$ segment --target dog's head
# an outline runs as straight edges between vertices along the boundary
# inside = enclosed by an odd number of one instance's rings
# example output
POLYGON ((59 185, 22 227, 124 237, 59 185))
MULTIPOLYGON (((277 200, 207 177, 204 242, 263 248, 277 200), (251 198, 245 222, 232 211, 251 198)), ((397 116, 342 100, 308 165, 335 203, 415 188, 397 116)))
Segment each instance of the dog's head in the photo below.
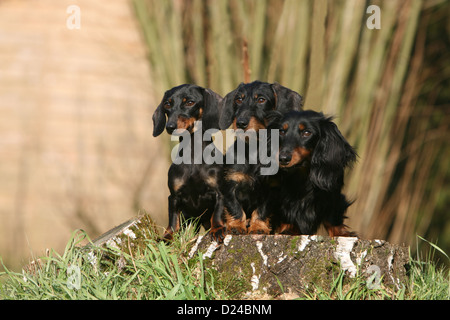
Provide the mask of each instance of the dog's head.
POLYGON ((155 111, 152 118, 154 127, 153 132, 153 136, 159 136, 165 129, 170 135, 176 129, 185 129, 192 132, 194 128, 194 122, 198 120, 202 120, 202 130, 214 128, 219 128, 220 101, 223 99, 218 94, 209 89, 190 84, 185 84, 175 87, 165 92, 163 99, 155 111))
POLYGON ((277 83, 273 84, 257 81, 246 84, 242 83, 234 90, 226 95, 222 102, 222 108, 219 124, 221 130, 227 129, 233 123, 234 129, 240 129, 247 130, 252 129, 256 131, 267 126, 267 121, 266 117, 269 112, 276 110, 284 113, 290 110, 301 110, 302 103, 303 99, 299 94, 277 83))
POLYGON ((302 167, 306 167, 310 169, 309 177, 312 183, 318 188, 329 191, 342 188, 343 182, 344 169, 355 161, 357 156, 355 151, 345 139, 340 132, 335 124, 330 117, 326 117, 321 113, 307 110, 301 112, 293 111, 286 114, 279 120, 278 125, 280 138, 279 145, 279 164, 281 168, 302 167))

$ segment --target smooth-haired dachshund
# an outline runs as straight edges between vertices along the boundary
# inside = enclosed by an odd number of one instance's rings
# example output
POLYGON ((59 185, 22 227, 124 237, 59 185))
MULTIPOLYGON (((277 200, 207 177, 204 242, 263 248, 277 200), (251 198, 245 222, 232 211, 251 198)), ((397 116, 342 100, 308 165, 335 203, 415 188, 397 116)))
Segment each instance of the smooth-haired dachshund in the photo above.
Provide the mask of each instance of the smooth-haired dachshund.
MULTIPOLYGON (((249 146, 249 136, 246 137, 244 161, 240 162, 238 158, 244 155, 239 153, 237 140, 226 152, 226 160, 224 164, 224 179, 220 187, 224 201, 224 208, 222 216, 218 210, 213 217, 214 225, 211 229, 211 234, 213 238, 220 242, 227 233, 238 234, 247 234, 247 220, 253 213, 261 196, 261 185, 264 180, 260 174, 261 163, 258 158, 255 162, 250 161, 249 146), (230 153, 233 160, 229 160, 230 153)), ((226 95, 222 101, 221 113, 219 123, 220 129, 225 130, 232 125, 235 130, 240 129, 247 133, 251 130, 257 133, 254 137, 258 140, 258 130, 266 128, 268 122, 267 115, 276 110, 283 113, 297 108, 301 110, 302 97, 296 92, 278 84, 255 81, 247 84, 242 83, 234 90, 226 95)), ((251 216, 253 220, 257 217, 251 216)))
POLYGON ((341 192, 344 184, 344 170, 355 162, 357 155, 354 149, 344 138, 331 118, 317 112, 308 110, 309 111, 292 111, 282 115, 278 115, 278 119, 271 124, 279 129, 279 163, 280 169, 277 175, 279 186, 278 192, 267 197, 266 204, 271 207, 261 214, 263 220, 268 214, 275 233, 298 234, 310 235, 316 233, 320 225, 324 225, 330 237, 339 236, 355 236, 356 234, 349 231, 344 223, 345 213, 350 203, 341 192))
MULTIPOLYGON (((221 164, 195 164, 194 157, 194 148, 191 148, 191 163, 172 164, 169 169, 168 176, 168 185, 170 192, 168 199, 168 205, 169 221, 168 226, 163 236, 164 240, 172 240, 173 233, 180 229, 180 216, 186 218, 198 218, 197 232, 201 225, 208 231, 211 227, 211 218, 214 212, 223 211, 223 199, 219 186, 222 182, 223 174, 221 164)), ((166 129, 167 133, 173 134, 176 129, 184 129, 189 131, 191 139, 193 138, 196 121, 202 121, 202 131, 219 128, 220 103, 222 97, 209 89, 189 84, 184 84, 166 91, 160 104, 156 109, 153 115, 154 130, 153 135, 158 137, 166 129)), ((210 142, 202 140, 202 150, 210 142)))

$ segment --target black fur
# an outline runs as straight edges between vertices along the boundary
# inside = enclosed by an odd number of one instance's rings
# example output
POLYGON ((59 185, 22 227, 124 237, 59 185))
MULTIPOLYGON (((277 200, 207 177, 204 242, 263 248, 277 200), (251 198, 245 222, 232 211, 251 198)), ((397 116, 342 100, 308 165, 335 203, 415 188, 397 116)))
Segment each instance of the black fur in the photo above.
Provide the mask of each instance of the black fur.
MULTIPOLYGON (((203 130, 210 128, 219 128, 218 119, 219 121, 219 103, 222 99, 222 97, 208 88, 203 88, 199 86, 191 84, 184 84, 175 87, 165 92, 163 99, 155 111, 152 118, 154 126, 153 133, 154 137, 159 136, 165 129, 170 135, 176 129, 183 129, 176 126, 180 118, 189 119, 202 120, 203 130)), ((192 132, 192 128, 184 128, 192 132)))
MULTIPOLYGON (((170 241, 174 234, 181 226, 180 217, 189 218, 199 218, 198 230, 201 224, 207 231, 211 226, 211 218, 214 212, 223 210, 223 198, 219 186, 223 179, 222 164, 195 164, 193 142, 190 156, 191 164, 172 164, 168 173, 168 186, 171 194, 168 199, 169 223, 163 238, 170 241)), ((211 129, 218 129, 221 96, 211 90, 194 85, 184 84, 166 91, 160 104, 155 111, 153 116, 154 128, 153 135, 158 136, 165 130, 171 135, 175 129, 188 129, 192 141, 194 134, 194 121, 202 121, 202 132, 211 129)), ((212 140, 202 142, 202 151, 212 140)), ((220 152, 216 148, 213 152, 220 152)))
POLYGON ((345 213, 350 203, 341 192, 344 184, 344 170, 356 161, 357 154, 351 145, 347 142, 331 119, 318 112, 310 111, 297 112, 293 111, 283 116, 279 115, 279 120, 271 124, 279 129, 280 139, 279 157, 280 169, 277 175, 279 188, 277 193, 272 193, 265 204, 271 208, 263 213, 271 216, 271 222, 275 232, 299 234, 314 234, 323 222, 330 236, 351 236, 356 234, 348 231, 344 223, 345 213))
POLYGON ((260 122, 264 124, 266 114, 270 111, 277 110, 283 113, 292 110, 300 110, 297 108, 303 104, 303 98, 298 93, 277 83, 268 83, 259 81, 255 81, 247 84, 242 83, 234 90, 226 95, 222 101, 222 105, 219 125, 221 130, 229 128, 233 121, 236 120, 237 128, 246 129, 246 125, 248 125, 251 117, 255 117, 260 122), (263 98, 265 101, 258 102, 259 98, 263 98), (243 101, 237 101, 240 97, 243 101), (256 94, 258 99, 254 99, 256 94))
POLYGON ((302 97, 297 93, 276 83, 272 84, 258 81, 245 84, 241 83, 236 89, 226 95, 222 102, 222 111, 219 123, 221 129, 227 129, 232 123, 234 129, 241 129, 248 133, 251 129, 257 133, 251 138, 246 138, 244 163, 238 163, 237 141, 227 150, 227 157, 233 151, 233 162, 224 164, 224 179, 221 186, 224 202, 224 215, 213 218, 219 223, 217 228, 211 228, 211 235, 220 242, 227 233, 241 234, 247 232, 247 220, 257 208, 263 181, 267 178, 262 178, 260 174, 261 163, 255 154, 255 162, 251 162, 252 157, 249 153, 249 144, 253 142, 260 143, 257 132, 261 129, 265 128, 269 120, 268 116, 275 110, 282 112, 289 110, 301 110, 302 97))

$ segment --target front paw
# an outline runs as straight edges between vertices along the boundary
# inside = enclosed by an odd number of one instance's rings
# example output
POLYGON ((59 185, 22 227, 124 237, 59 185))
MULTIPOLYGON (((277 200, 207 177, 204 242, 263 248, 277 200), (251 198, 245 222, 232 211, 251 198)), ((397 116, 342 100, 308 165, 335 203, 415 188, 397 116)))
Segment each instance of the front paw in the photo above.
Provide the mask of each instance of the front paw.
POLYGON ((249 234, 262 234, 267 235, 271 233, 271 229, 269 223, 265 221, 260 220, 256 220, 249 226, 248 231, 249 234))
POLYGON ((230 226, 229 229, 228 233, 230 234, 237 235, 247 234, 247 228, 245 226, 233 225, 235 226, 230 226))
POLYGON ((248 233, 251 234, 261 234, 259 235, 263 234, 267 235, 270 234, 270 229, 263 229, 253 228, 249 228, 249 229, 248 233))
POLYGON ((229 219, 227 222, 227 231, 229 234, 238 235, 247 234, 247 222, 245 218, 246 217, 243 217, 239 219, 229 219))
POLYGON ((212 239, 217 242, 222 244, 226 234, 226 228, 223 226, 218 226, 220 227, 215 227, 210 230, 210 234, 212 239))

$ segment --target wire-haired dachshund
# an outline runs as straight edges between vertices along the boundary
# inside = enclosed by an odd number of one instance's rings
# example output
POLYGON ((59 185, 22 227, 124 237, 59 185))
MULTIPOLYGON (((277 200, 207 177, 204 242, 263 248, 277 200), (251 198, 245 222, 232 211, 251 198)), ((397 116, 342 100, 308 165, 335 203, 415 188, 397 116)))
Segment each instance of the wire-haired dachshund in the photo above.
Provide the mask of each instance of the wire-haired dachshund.
MULTIPOLYGON (((262 165, 257 155, 252 161, 249 148, 251 137, 246 136, 244 152, 240 152, 238 138, 232 146, 226 152, 226 160, 224 164, 224 179, 220 189, 223 195, 224 203, 223 215, 214 215, 213 218, 215 227, 211 227, 211 234, 213 238, 220 242, 227 233, 238 234, 247 234, 247 218, 255 211, 260 195, 260 188, 262 181, 260 170, 262 165)), ((250 131, 257 132, 261 129, 265 129, 267 124, 267 115, 275 109, 283 113, 296 108, 301 108, 302 98, 299 94, 277 83, 273 84, 257 81, 246 84, 242 83, 234 90, 226 95, 222 101, 221 113, 219 123, 220 129, 225 130, 232 124, 234 129, 241 129, 246 133, 250 131)), ((258 134, 254 134, 253 140, 258 140, 258 134)), ((214 213, 221 214, 218 210, 214 213)), ((261 140, 262 143, 267 143, 261 140)))
POLYGON ((343 223, 346 211, 350 203, 341 192, 344 184, 344 170, 355 162, 357 155, 354 149, 344 138, 331 118, 320 113, 308 110, 299 112, 295 111, 289 112, 283 116, 279 115, 275 125, 279 130, 279 163, 280 169, 277 175, 279 186, 278 192, 268 197, 266 204, 270 206, 271 216, 271 223, 276 233, 299 234, 309 235, 316 233, 320 224, 324 225, 330 237, 337 236, 355 236, 356 234, 347 230, 347 226, 343 223))
MULTIPOLYGON (((211 228, 211 217, 214 212, 223 211, 223 200, 219 186, 222 182, 223 175, 222 164, 198 164, 194 159, 194 148, 191 148, 190 163, 171 164, 168 174, 168 185, 170 192, 168 200, 169 224, 163 236, 164 240, 172 240, 173 233, 180 229, 180 216, 186 218, 198 218, 197 232, 201 225, 207 230, 211 228)), ((201 127, 203 132, 209 129, 219 128, 220 103, 222 97, 209 89, 189 84, 184 84, 166 91, 162 100, 153 115, 154 130, 152 135, 157 136, 165 130, 170 134, 175 134, 175 129, 186 129, 190 134, 190 138, 194 139, 195 121, 201 121, 201 127)), ((211 141, 202 141, 202 152, 206 145, 210 145, 211 141)), ((214 152, 220 152, 217 148, 214 152)))

